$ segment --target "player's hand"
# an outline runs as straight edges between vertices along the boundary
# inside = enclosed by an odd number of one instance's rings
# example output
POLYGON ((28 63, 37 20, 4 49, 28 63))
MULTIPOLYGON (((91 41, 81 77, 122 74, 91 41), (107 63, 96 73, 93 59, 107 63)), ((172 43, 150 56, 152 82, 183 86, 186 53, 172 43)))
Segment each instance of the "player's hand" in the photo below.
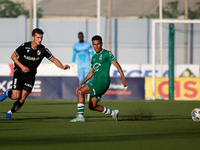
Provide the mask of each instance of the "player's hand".
POLYGON ((74 62, 71 66, 71 69, 73 73, 76 73, 77 71, 75 67, 74 62))
POLYGON ((123 78, 122 83, 124 86, 125 87, 129 86, 128 85, 128 83, 125 78, 124 80, 123 78))
POLYGON ((70 69, 70 66, 68 65, 64 65, 63 69, 66 70, 66 69, 70 69))
POLYGON ((26 73, 31 71, 29 69, 29 68, 25 66, 22 66, 21 68, 22 72, 26 73))
POLYGON ((78 90, 82 87, 81 83, 76 89, 76 94, 78 94, 78 90))

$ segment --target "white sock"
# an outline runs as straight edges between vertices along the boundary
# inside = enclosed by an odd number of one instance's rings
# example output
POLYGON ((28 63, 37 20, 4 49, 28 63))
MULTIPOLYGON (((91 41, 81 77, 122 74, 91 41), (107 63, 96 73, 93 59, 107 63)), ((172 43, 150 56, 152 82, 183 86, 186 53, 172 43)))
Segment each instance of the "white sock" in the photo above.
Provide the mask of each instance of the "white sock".
POLYGON ((10 113, 12 115, 13 114, 11 110, 10 110, 6 113, 10 113))

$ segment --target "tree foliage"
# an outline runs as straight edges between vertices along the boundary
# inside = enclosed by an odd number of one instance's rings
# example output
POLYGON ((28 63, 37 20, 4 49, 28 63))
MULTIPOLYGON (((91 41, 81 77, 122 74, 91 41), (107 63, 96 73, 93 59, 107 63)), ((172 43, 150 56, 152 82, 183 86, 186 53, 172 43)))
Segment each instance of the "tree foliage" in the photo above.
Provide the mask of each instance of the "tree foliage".
MULTIPOLYGON (((185 10, 181 11, 178 10, 178 6, 179 2, 177 1, 171 1, 173 2, 169 2, 168 1, 167 6, 163 7, 163 18, 178 18, 180 16, 184 15, 185 10)), ((188 18, 191 19, 199 19, 200 17, 200 2, 197 2, 195 5, 195 9, 193 12, 189 7, 188 10, 188 18)), ((144 17, 148 18, 159 18, 159 7, 157 7, 156 12, 155 14, 151 14, 144 17)))
POLYGON ((193 12, 190 8, 188 11, 189 17, 191 19, 199 19, 200 17, 200 2, 197 2, 195 5, 195 9, 193 12))
MULTIPOLYGON (((17 17, 21 15, 26 15, 24 16, 29 17, 29 10, 26 10, 24 6, 24 3, 15 2, 17 3, 15 3, 9 0, 0 0, 0 17, 4 17, 9 18, 17 17)), ((38 18, 41 18, 42 16, 42 9, 40 8, 38 8, 37 15, 38 18)))

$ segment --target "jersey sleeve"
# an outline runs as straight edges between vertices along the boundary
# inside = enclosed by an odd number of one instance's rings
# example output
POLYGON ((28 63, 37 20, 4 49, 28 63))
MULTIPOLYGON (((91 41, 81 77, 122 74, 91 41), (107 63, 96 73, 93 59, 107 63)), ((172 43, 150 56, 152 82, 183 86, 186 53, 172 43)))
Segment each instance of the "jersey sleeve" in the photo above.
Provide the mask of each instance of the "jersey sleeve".
POLYGON ((92 49, 90 52, 91 56, 95 55, 94 54, 94 51, 92 49))
POLYGON ((110 62, 111 64, 115 59, 115 58, 113 54, 111 53, 113 52, 108 51, 108 59, 110 62))
POLYGON ((48 48, 45 48, 46 54, 45 52, 45 56, 49 61, 53 56, 51 52, 50 52, 48 48))
POLYGON ((91 51, 92 51, 92 47, 90 43, 88 41, 88 50, 91 51))
POLYGON ((88 50, 90 53, 92 57, 94 54, 94 52, 90 43, 88 41, 88 50))
POLYGON ((17 57, 23 56, 25 48, 24 47, 25 43, 22 44, 16 49, 14 53, 18 56, 17 57))

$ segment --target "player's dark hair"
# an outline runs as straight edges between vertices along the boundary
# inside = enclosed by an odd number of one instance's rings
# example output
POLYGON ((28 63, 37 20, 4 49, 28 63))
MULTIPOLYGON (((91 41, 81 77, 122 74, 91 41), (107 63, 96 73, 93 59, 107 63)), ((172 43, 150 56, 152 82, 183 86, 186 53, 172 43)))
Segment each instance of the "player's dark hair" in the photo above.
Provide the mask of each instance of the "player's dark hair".
POLYGON ((79 32, 78 35, 81 34, 83 35, 83 32, 79 32))
POLYGON ((32 36, 36 35, 35 34, 35 33, 42 34, 43 36, 44 33, 41 29, 37 28, 35 28, 32 32, 32 36))
POLYGON ((101 43, 102 43, 102 39, 101 36, 97 35, 95 35, 94 37, 93 35, 92 42, 95 40, 99 40, 100 42, 101 43))

